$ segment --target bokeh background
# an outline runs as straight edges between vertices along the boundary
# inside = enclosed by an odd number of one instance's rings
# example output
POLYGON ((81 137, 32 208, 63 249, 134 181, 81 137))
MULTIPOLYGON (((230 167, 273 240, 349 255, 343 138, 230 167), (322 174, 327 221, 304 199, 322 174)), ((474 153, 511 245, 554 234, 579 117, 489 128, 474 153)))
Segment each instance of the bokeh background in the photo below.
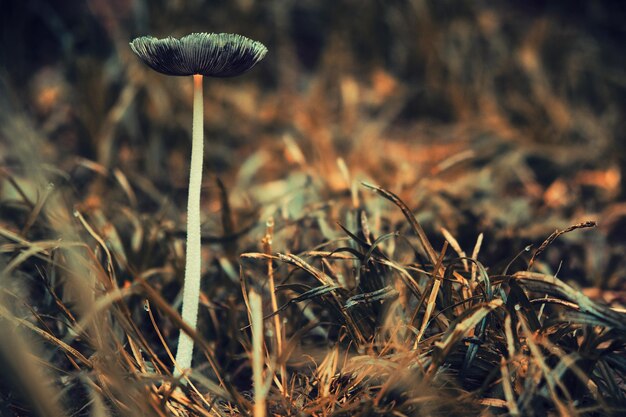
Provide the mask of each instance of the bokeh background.
MULTIPOLYGON (((93 288, 68 286, 72 275, 101 279, 105 299, 112 281, 125 290, 147 279, 169 305, 178 308, 184 264, 185 213, 190 150, 192 85, 190 77, 168 77, 146 68, 132 53, 127 43, 138 35, 179 36, 198 31, 239 33, 264 43, 270 52, 252 71, 236 79, 205 79, 205 171, 203 189, 204 280, 200 330, 213 344, 217 362, 243 393, 251 389, 242 328, 248 315, 241 295, 240 273, 252 287, 266 291, 266 264, 249 252, 295 253, 349 244, 339 223, 352 232, 368 224, 374 237, 398 231, 419 247, 400 210, 360 184, 378 184, 398 195, 412 209, 438 251, 446 240, 458 242, 446 259, 471 252, 482 235, 479 260, 494 277, 506 270, 525 270, 533 252, 552 232, 587 221, 598 221, 598 227, 560 235, 536 261, 534 270, 559 277, 594 299, 618 308, 626 303, 626 53, 626 3, 621 1, 309 0, 88 0, 82 1, 0 0, 0 222, 1 306, 11 307, 14 316, 39 320, 49 343, 28 344, 55 373, 54 380, 64 407, 79 413, 92 398, 89 381, 112 390, 108 400, 135 396, 123 404, 143 404, 146 391, 104 381, 137 370, 126 345, 109 346, 126 336, 153 348, 151 359, 167 361, 166 346, 173 346, 179 327, 163 314, 150 324, 145 296, 129 291, 119 315, 108 330, 112 336, 100 344, 76 336, 69 312, 85 313, 93 307, 93 288), (70 340, 76 351, 103 362, 91 369, 55 340, 70 340), (271 246, 265 239, 270 217, 273 221, 271 246)), ((0 382, 0 414, 29 410, 28 398, 38 398, 41 405, 54 396, 43 388, 28 392, 37 370, 12 366, 32 362, 32 355, 14 339, 0 345, 0 366, 9 370, 0 382)), ((297 353, 321 360, 329 351, 319 347, 341 338, 335 325, 314 327, 297 353)), ((389 239, 380 244, 399 263, 412 262, 416 254, 409 245, 389 239)), ((349 264, 336 269, 338 281, 353 291, 355 270, 349 264)), ((311 318, 294 307, 288 334, 299 332, 311 318)), ((305 291, 294 283, 284 302, 305 291)), ((276 272, 286 283, 293 275, 284 268, 276 272)), ((319 317, 329 321, 327 308, 318 308, 319 317)), ((304 376, 301 390, 313 389, 304 376)), ((142 367, 142 377, 155 375, 142 367)), ((470 383, 481 385, 481 374, 470 383)))
MULTIPOLYGON (((623 284, 626 223, 622 174, 626 166, 624 126, 626 80, 624 6, 622 2, 531 1, 527 2, 413 1, 160 1, 94 0, 84 1, 2 0, 0 18, 1 164, 14 175, 28 177, 28 169, 16 154, 26 135, 34 141, 22 156, 33 153, 46 167, 48 181, 72 187, 78 202, 106 206, 102 198, 116 193, 113 171, 124 174, 135 194, 133 204, 142 213, 156 213, 167 202, 173 212, 184 207, 189 153, 191 79, 161 76, 138 63, 127 42, 138 35, 179 36, 195 31, 236 32, 264 42, 271 51, 261 65, 241 78, 205 82, 207 153, 205 203, 208 212, 219 212, 218 190, 211 176, 219 176, 230 191, 234 210, 242 215, 270 213, 281 194, 303 188, 316 191, 306 202, 323 204, 346 190, 346 169, 352 181, 366 180, 390 188, 414 207, 432 231, 446 226, 465 247, 473 244, 479 231, 486 234, 484 255, 497 262, 548 235, 552 230, 584 220, 600 220, 597 231, 570 238, 578 246, 566 256, 555 250, 552 267, 563 261, 563 269, 585 285, 617 289, 623 284)), ((218 229, 211 216, 207 215, 207 230, 218 229)))

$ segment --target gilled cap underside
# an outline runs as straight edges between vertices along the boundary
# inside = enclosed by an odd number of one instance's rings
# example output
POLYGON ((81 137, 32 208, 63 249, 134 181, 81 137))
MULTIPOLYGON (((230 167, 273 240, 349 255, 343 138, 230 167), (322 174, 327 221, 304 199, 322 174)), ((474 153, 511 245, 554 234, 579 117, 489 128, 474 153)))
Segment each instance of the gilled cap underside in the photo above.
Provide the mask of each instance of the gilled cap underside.
POLYGON ((156 71, 169 75, 180 76, 199 74, 215 77, 231 77, 239 75, 249 70, 265 56, 267 49, 262 43, 252 40, 241 35, 221 33, 194 33, 178 39, 171 37, 160 39, 149 36, 140 37, 133 40, 130 44, 132 50, 143 62, 156 71))

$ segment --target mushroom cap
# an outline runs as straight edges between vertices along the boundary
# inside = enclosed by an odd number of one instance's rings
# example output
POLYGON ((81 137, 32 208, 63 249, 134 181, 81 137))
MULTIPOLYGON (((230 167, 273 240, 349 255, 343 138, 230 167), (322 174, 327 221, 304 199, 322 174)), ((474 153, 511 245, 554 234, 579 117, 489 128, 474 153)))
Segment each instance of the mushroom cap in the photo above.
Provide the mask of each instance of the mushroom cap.
POLYGON ((250 69, 265 56, 267 49, 263 44, 238 34, 216 33, 193 33, 178 39, 171 37, 160 39, 150 36, 139 37, 130 42, 130 46, 133 51, 143 62, 156 71, 167 75, 184 76, 198 74, 214 77, 232 77, 242 74, 250 69))

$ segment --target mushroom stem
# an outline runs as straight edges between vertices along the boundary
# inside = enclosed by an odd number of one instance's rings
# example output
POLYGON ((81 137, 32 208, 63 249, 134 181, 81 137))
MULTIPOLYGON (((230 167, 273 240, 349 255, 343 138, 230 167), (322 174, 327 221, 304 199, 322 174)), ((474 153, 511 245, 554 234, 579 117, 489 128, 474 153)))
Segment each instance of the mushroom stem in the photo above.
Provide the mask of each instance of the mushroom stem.
MULTIPOLYGON (((194 88, 192 132, 192 145, 190 171, 190 178, 188 195, 186 255, 185 274, 183 288, 182 319, 194 330, 196 329, 200 289, 201 267, 200 203, 202 178, 204 134, 203 125, 203 75, 193 74, 194 88)), ((179 375, 185 370, 191 367, 193 351, 193 339, 181 330, 179 337, 176 358, 176 367, 174 374, 179 375)))

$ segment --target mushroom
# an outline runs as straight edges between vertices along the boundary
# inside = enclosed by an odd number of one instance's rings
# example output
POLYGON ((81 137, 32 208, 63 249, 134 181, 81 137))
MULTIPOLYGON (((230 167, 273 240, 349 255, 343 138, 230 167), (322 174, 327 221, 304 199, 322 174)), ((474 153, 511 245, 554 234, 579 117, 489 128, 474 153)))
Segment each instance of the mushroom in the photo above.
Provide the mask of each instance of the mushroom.
MULTIPOLYGON (((239 75, 249 70, 266 55, 267 48, 261 43, 237 34, 215 33, 193 33, 178 39, 171 37, 160 39, 149 36, 145 36, 134 39, 130 44, 131 49, 144 63, 154 70, 167 75, 182 76, 193 75, 194 88, 192 134, 192 145, 187 213, 187 232, 185 274, 183 288, 182 320, 194 330, 196 329, 200 291, 201 261, 200 206, 201 185, 203 161, 203 103, 202 88, 203 76, 218 77, 231 77, 239 75)), ((180 375, 182 371, 191 367, 194 340, 181 329, 176 355, 174 375, 180 375)))

